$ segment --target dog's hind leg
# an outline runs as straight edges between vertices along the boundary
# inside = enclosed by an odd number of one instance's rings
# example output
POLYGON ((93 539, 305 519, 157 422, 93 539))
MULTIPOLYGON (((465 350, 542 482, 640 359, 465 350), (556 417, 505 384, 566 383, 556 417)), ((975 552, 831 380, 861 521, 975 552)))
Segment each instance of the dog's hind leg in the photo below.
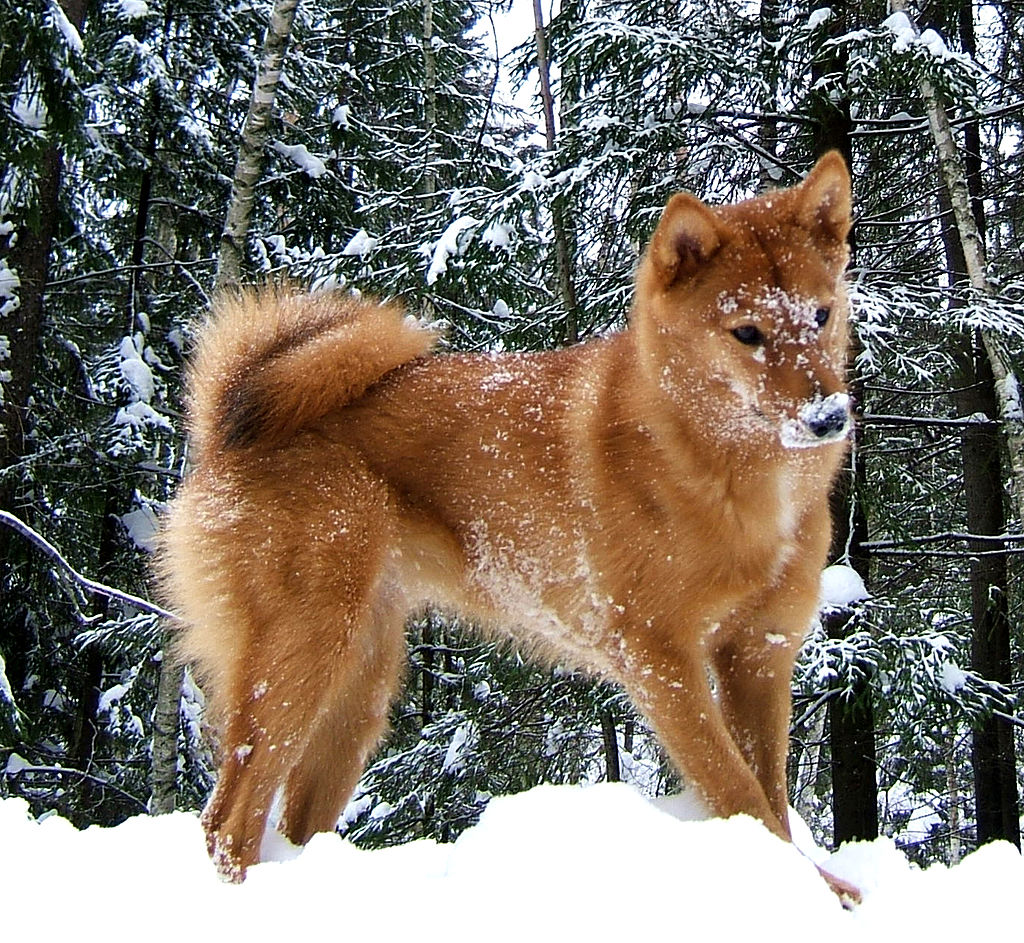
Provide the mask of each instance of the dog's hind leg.
MULTIPOLYGON (((277 649, 276 640, 268 633, 268 650, 258 654, 245 682, 247 693, 239 698, 221 739, 222 756, 216 787, 202 818, 210 852, 220 873, 232 880, 240 880, 248 867, 259 861, 260 847, 273 798, 309 752, 311 742, 316 741, 335 698, 330 694, 341 685, 350 645, 335 639, 335 644, 316 644, 317 636, 331 628, 329 621, 304 625, 309 641, 307 651, 301 654, 277 649)), ((340 604, 333 616, 343 623, 353 617, 340 604)), ((280 618, 274 627, 286 633, 295 628, 280 618)))
POLYGON ((208 850, 218 871, 232 882, 242 880, 248 867, 258 862, 262 838, 271 803, 283 777, 290 756, 298 752, 291 741, 292 729, 302 722, 301 716, 292 721, 276 718, 271 722, 261 717, 261 712, 242 704, 221 736, 221 757, 216 786, 202 814, 201 821, 206 834, 208 850))
MULTIPOLYGON (((351 754, 345 764, 346 749, 362 754, 366 747, 353 748, 356 738, 373 741, 384 726, 388 694, 380 689, 349 718, 337 713, 340 703, 358 704, 359 680, 353 666, 364 661, 354 650, 361 644, 348 628, 366 616, 340 599, 330 613, 313 614, 305 605, 289 619, 281 612, 254 657, 221 740, 222 756, 217 785, 202 818, 210 853, 223 876, 240 881, 248 867, 259 861, 260 847, 273 798, 280 787, 298 795, 286 805, 286 817, 298 818, 302 835, 289 828, 289 837, 304 842, 307 821, 316 829, 326 827, 327 809, 344 801, 340 794, 351 788, 359 774, 357 757, 351 754), (292 650, 290 641, 298 631, 303 633, 303 651, 292 650), (333 763, 328 748, 333 737, 347 738, 335 746, 333 763), (340 774, 339 783, 330 789, 325 785, 332 776, 340 774), (315 769, 318 760, 327 763, 326 769, 315 769)), ((390 667, 387 673, 393 677, 398 672, 390 667)))
MULTIPOLYGON (((331 731, 317 732, 342 693, 358 685, 359 670, 373 645, 365 634, 373 619, 374 600, 386 561, 392 524, 384 485, 350 467, 346 473, 304 482, 293 473, 291 485, 261 507, 262 516, 245 527, 250 548, 222 590, 233 598, 238 644, 229 686, 214 692, 215 714, 222 719, 221 762, 217 785, 203 816, 209 849, 221 873, 239 881, 249 866, 257 862, 271 802, 313 743, 311 758, 323 753, 321 744, 331 731)), ((395 654, 387 654, 386 664, 393 665, 395 654)))
POLYGON ((300 759, 290 771, 285 785, 284 810, 279 829, 293 844, 303 845, 317 832, 332 831, 362 772, 369 756, 385 731, 390 703, 398 686, 405 654, 403 612, 390 611, 376 614, 354 643, 351 661, 336 690, 325 697, 322 706, 323 714, 308 741, 300 759))

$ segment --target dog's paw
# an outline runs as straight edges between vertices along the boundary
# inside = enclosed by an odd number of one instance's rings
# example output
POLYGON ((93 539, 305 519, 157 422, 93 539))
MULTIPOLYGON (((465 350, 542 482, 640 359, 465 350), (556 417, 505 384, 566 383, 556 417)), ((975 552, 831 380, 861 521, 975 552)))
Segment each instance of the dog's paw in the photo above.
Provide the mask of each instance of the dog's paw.
POLYGON ((862 902, 862 894, 859 888, 847 881, 838 877, 820 866, 818 866, 819 872, 831 890, 835 893, 844 909, 851 910, 862 902))
POLYGON ((240 884, 244 880, 246 870, 234 850, 231 836, 223 836, 215 832, 207 832, 207 849, 211 860, 219 876, 227 883, 240 884))

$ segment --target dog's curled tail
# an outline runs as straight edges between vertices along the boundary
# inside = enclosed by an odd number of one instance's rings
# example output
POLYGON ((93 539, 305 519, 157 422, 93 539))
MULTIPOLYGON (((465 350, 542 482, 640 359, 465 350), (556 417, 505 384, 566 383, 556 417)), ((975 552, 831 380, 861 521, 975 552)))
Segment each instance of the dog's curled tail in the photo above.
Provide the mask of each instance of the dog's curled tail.
POLYGON ((196 461, 215 452, 280 446, 330 412, 352 402, 388 372, 429 352, 439 337, 434 329, 405 315, 397 306, 384 305, 336 292, 302 293, 284 288, 225 293, 214 304, 209 320, 201 331, 188 382, 190 429, 196 461))

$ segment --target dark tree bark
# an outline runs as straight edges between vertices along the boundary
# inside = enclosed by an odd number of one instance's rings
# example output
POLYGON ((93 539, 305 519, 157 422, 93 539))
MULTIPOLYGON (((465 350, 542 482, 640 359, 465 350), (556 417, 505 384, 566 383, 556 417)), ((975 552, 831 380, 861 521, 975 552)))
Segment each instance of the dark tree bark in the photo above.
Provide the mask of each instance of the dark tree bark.
MULTIPOLYGON (((972 622, 971 668, 983 677, 1006 685, 1012 682, 1011 629, 1008 607, 1007 555, 993 552, 995 544, 973 539, 967 547, 978 554, 969 561, 972 622)), ((978 843, 1004 838, 1020 845, 1019 804, 1015 772, 1014 727, 1002 718, 991 717, 979 722, 973 733, 972 755, 978 843)), ((1005 533, 1006 519, 1003 497, 1003 472, 999 432, 984 424, 967 424, 960 435, 967 531, 980 537, 1005 533)), ((990 363, 976 331, 962 334, 954 352, 958 367, 953 398, 959 416, 999 414, 990 363)), ((943 237, 954 299, 967 282, 963 250, 949 216, 949 197, 943 188, 939 197, 944 216, 943 237)))
MULTIPOLYGON (((152 814, 166 814, 175 810, 177 790, 178 737, 180 721, 181 690, 184 679, 184 666, 170 656, 174 625, 167 621, 163 635, 162 657, 159 667, 156 703, 154 709, 151 756, 149 809, 152 814)), ((130 276, 127 306, 127 330, 132 331, 138 326, 138 314, 145 306, 143 269, 146 245, 152 213, 157 151, 160 138, 159 93, 155 84, 148 103, 150 122, 144 149, 145 164, 140 180, 132 247, 130 276)), ((173 9, 169 6, 165 13, 164 34, 170 34, 173 9)))
POLYGON ((609 708, 601 711, 601 722, 606 764, 606 777, 609 782, 621 782, 621 774, 620 761, 616 730, 615 718, 609 708))
POLYGON ((421 726, 425 727, 433 722, 434 713, 435 663, 435 649, 433 616, 429 615, 421 620, 421 642, 420 649, 421 667, 420 671, 421 685, 421 726))
MULTIPOLYGON (((33 387, 38 374, 45 317, 45 294, 58 218, 63 161, 59 147, 55 143, 44 152, 37 172, 38 212, 31 215, 39 221, 34 225, 21 224, 15 231, 16 238, 9 241, 0 236, 0 245, 8 265, 16 274, 20 283, 17 291, 19 306, 3 318, 3 332, 9 339, 9 356, 3 361, 3 369, 10 372, 10 380, 4 383, 0 414, 0 471, 16 465, 26 457, 33 419, 30 408, 33 387)), ((12 600, 7 621, 0 629, 9 678, 16 692, 20 691, 27 675, 30 656, 36 642, 23 602, 12 600)), ((0 528, 0 585, 10 587, 18 585, 15 568, 24 564, 24 549, 18 537, 7 528, 0 528)), ((0 475, 0 509, 22 514, 24 501, 17 474, 0 475)), ((68 19, 79 32, 83 29, 87 0, 60 0, 60 5, 68 19)))
MULTIPOLYGON (((52 243, 55 232, 62 163, 59 151, 51 146, 45 153, 38 178, 39 196, 41 209, 38 229, 22 227, 14 244, 7 252, 8 265, 18 276, 20 283, 18 290, 19 306, 4 318, 4 331, 10 340, 10 355, 4 366, 12 376, 4 385, 3 402, 0 406, 0 463, 6 467, 19 461, 25 455, 25 442, 32 422, 28 407, 39 354, 44 316, 44 298, 52 243)), ((5 494, 0 494, 0 504, 13 511, 9 484, 5 494)))
MULTIPOLYGON (((573 344, 579 340, 578 303, 572 268, 572 235, 564 199, 556 194, 551 205, 558 293, 565 311, 566 323, 564 339, 566 343, 573 344)), ((557 139, 553 96, 550 78, 551 66, 547 36, 548 30, 544 23, 540 0, 534 0, 535 34, 537 61, 544 115, 545 135, 547 150, 553 153, 556 149, 557 139)))
POLYGON ((159 104, 157 92, 153 91, 150 105, 151 121, 146 141, 144 153, 146 163, 140 180, 138 201, 130 262, 127 331, 133 331, 136 326, 136 317, 141 305, 146 239, 148 232, 155 170, 154 165, 159 134, 159 125, 157 117, 159 104))
POLYGON ((778 109, 777 91, 778 73, 777 45, 781 35, 781 0, 761 0, 759 12, 759 22, 761 41, 761 70, 766 86, 766 92, 760 104, 766 114, 759 125, 758 142, 762 152, 761 189, 766 190, 777 182, 775 161, 778 157, 779 135, 778 121, 774 116, 778 109))
MULTIPOLYGON (((1004 838, 1020 847, 1019 806, 1015 764, 1014 727, 1005 719, 992 716, 979 721, 973 732, 972 751, 977 837, 979 844, 1004 838)), ((1008 685, 1012 682, 1011 631, 1007 599, 1007 555, 992 552, 993 544, 978 540, 969 542, 969 549, 980 554, 970 559, 972 629, 971 668, 985 678, 1008 685)), ((961 444, 968 532, 978 535, 1006 533, 1003 502, 1003 475, 998 434, 976 423, 963 428, 961 444)), ((961 372, 955 397, 961 416, 980 412, 994 416, 996 407, 992 376, 980 344, 968 335, 960 352, 961 372)))
MULTIPOLYGON (((69 763, 83 773, 91 773, 100 733, 98 714, 104 669, 103 649, 98 645, 90 645, 81 653, 82 672, 77 681, 78 692, 73 731, 69 747, 69 763)), ((109 487, 105 493, 101 511, 101 526, 98 550, 98 575, 102 580, 114 557, 118 539, 116 517, 116 493, 109 487)), ((97 789, 96 781, 90 777, 83 777, 81 786, 83 803, 86 808, 94 808, 102 802, 103 796, 97 789)), ((92 601, 95 614, 105 617, 109 612, 110 598, 101 594, 94 594, 92 601)))
MULTIPOLYGON (((877 786, 876 744, 873 697, 869 682, 865 681, 857 686, 850 698, 834 698, 828 706, 829 743, 832 765, 833 842, 837 846, 847 841, 871 840, 879 834, 877 786)), ((862 503, 855 498, 865 488, 863 466, 859 464, 845 469, 831 496, 834 525, 832 560, 844 559, 868 582, 869 558, 862 546, 867 538, 867 523, 862 503)), ((852 612, 836 609, 825 616, 825 628, 830 638, 843 639, 856 629, 852 612)))
MULTIPOLYGON (((850 840, 870 840, 878 836, 876 753, 873 697, 869 680, 864 678, 846 698, 833 698, 828 704, 829 740, 832 765, 832 803, 835 846, 850 840)), ((867 535, 867 525, 862 502, 857 498, 864 485, 862 464, 854 462, 847 465, 837 483, 831 498, 834 533, 831 560, 845 562, 858 571, 865 583, 869 582, 869 561, 862 547, 867 535)), ((852 168, 852 123, 849 98, 833 96, 827 87, 813 99, 812 112, 814 117, 813 146, 816 157, 831 149, 837 149, 852 168)), ((846 70, 845 52, 838 50, 824 53, 813 65, 812 77, 819 83, 831 74, 844 75, 846 70)), ((828 22, 829 32, 839 35, 854 27, 853 16, 855 9, 848 0, 830 4, 833 13, 828 22)), ((849 612, 839 610, 825 618, 825 628, 831 638, 842 639, 856 628, 849 612)), ((855 404, 863 401, 863 392, 855 380, 851 388, 855 404)), ((853 447, 855 456, 860 434, 856 432, 853 447)), ((855 249, 855 234, 851 234, 851 249, 855 249)))
MULTIPOLYGON (((44 317, 44 300, 52 246, 57 224, 63 160, 59 148, 54 144, 44 152, 37 176, 39 209, 37 226, 22 226, 17 229, 15 243, 6 249, 8 265, 19 277, 19 307, 4 318, 4 332, 10 340, 10 356, 5 362, 5 369, 11 372, 11 380, 4 384, 4 399, 0 406, 0 468, 16 463, 24 456, 26 435, 31 423, 28 406, 39 355, 44 317)), ((60 4, 69 21, 81 32, 84 23, 86 0, 61 0, 60 4)), ((0 485, 0 507, 14 509, 11 504, 13 487, 0 485)))
MULTIPOLYGON (((18 297, 19 307, 3 318, 2 327, 9 340, 9 356, 1 366, 10 373, 10 380, 3 384, 3 396, 0 405, 0 470, 14 467, 26 456, 32 422, 30 401, 40 357, 44 318, 44 297, 52 243, 55 233, 62 162, 59 151, 53 146, 45 152, 38 179, 40 209, 38 230, 24 225, 17 230, 17 239, 6 253, 7 263, 19 278, 18 297)), ((0 650, 6 660, 9 679, 16 694, 22 690, 29 671, 29 663, 37 642, 25 600, 13 593, 3 608, 7 611, 5 623, 0 629, 0 650)), ((25 556, 25 549, 16 535, 6 528, 0 528, 0 585, 9 588, 19 585, 18 573, 31 567, 25 556)), ((22 505, 27 503, 16 472, 0 476, 0 508, 19 515, 24 513, 22 505)))

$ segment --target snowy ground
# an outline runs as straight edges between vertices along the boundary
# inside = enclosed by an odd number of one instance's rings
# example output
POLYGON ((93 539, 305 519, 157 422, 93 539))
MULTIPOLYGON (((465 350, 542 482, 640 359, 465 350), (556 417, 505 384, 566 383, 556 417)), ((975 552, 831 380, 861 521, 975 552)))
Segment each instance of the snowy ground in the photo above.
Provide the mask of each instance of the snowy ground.
POLYGON ((847 847, 830 859, 830 869, 864 888, 864 903, 852 913, 844 912, 805 857, 750 819, 685 821, 694 811, 684 800, 653 805, 628 786, 606 784, 583 788, 546 786, 517 796, 493 800, 479 824, 449 846, 422 841, 383 851, 360 851, 333 835, 320 835, 294 860, 258 865, 241 887, 220 883, 208 862, 197 817, 187 814, 131 819, 117 828, 77 831, 61 818, 31 821, 21 800, 0 802, 0 938, 105 941, 127 935, 159 940, 189 938, 242 940, 457 941, 694 939, 694 933, 713 932, 725 940, 786 938, 807 933, 831 941, 890 940, 904 934, 927 939, 1010 937, 1020 932, 1024 861, 1006 842, 984 847, 953 868, 914 869, 889 840, 847 847))

